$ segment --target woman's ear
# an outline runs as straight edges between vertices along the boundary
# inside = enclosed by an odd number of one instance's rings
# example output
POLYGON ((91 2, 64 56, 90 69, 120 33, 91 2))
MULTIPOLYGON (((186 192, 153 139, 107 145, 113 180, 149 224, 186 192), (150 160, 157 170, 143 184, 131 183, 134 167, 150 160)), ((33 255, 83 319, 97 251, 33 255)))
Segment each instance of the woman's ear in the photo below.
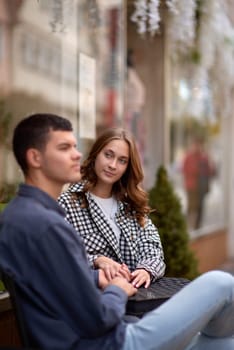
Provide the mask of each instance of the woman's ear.
POLYGON ((41 154, 39 150, 32 148, 31 148, 27 150, 26 155, 28 166, 34 168, 39 168, 41 165, 41 154))

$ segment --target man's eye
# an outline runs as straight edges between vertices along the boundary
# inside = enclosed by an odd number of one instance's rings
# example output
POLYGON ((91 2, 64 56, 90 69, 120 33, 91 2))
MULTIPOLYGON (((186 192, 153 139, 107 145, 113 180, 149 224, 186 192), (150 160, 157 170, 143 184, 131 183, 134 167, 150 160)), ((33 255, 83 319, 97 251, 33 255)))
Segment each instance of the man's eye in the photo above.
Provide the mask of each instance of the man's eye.
POLYGON ((68 149, 68 147, 66 146, 62 146, 58 149, 64 151, 68 149))

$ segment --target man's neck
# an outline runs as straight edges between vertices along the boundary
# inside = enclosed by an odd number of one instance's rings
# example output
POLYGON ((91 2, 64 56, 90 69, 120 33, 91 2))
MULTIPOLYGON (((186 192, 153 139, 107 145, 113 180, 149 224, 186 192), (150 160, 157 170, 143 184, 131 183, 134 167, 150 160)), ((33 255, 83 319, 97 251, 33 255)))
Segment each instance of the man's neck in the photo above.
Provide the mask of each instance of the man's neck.
POLYGON ((41 181, 37 178, 26 176, 25 179, 25 183, 32 186, 36 187, 45 192, 53 198, 53 199, 57 200, 62 191, 62 185, 56 183, 52 183, 48 181, 41 181))

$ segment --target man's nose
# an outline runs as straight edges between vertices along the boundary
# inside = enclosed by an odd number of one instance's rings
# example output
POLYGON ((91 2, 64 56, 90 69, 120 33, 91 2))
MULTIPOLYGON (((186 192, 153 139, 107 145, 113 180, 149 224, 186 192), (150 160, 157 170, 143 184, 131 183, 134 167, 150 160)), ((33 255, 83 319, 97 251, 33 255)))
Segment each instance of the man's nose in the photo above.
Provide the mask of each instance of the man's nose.
POLYGON ((81 159, 82 155, 81 151, 80 153, 79 150, 75 149, 74 156, 76 159, 81 159))

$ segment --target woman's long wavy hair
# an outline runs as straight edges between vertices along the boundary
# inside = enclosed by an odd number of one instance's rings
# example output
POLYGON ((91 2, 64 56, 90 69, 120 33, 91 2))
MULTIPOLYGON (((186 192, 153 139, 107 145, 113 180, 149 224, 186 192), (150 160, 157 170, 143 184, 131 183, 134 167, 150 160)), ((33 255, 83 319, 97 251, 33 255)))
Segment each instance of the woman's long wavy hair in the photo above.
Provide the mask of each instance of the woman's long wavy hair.
POLYGON ((127 168, 120 180, 113 184, 112 192, 118 200, 125 202, 127 204, 126 209, 127 214, 135 216, 139 224, 143 227, 145 222, 145 217, 150 211, 148 204, 148 194, 142 189, 141 184, 143 180, 143 172, 139 155, 135 142, 131 134, 122 128, 112 128, 106 130, 95 142, 92 147, 87 158, 83 163, 81 167, 81 172, 82 178, 85 182, 84 191, 88 191, 97 184, 97 176, 94 169, 96 157, 107 144, 114 140, 123 140, 129 145, 129 160, 127 168))

